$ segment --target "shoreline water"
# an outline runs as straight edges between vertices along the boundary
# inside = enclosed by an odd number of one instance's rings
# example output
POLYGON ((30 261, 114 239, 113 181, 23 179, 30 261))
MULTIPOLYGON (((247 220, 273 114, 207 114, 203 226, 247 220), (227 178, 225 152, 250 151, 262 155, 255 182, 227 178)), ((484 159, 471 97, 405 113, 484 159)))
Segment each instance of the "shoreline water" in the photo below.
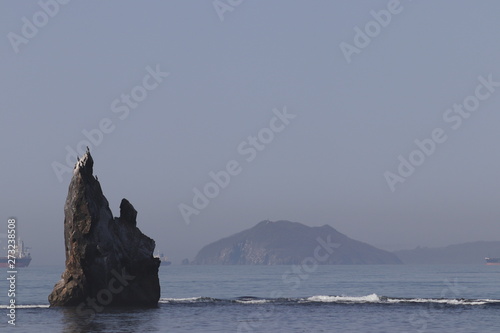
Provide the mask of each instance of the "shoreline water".
MULTIPOLYGON (((19 271, 19 288, 16 328, 19 332, 38 332, 41 328, 55 332, 82 332, 86 331, 105 332, 159 332, 164 331, 187 332, 268 332, 285 331, 289 332, 326 331, 357 332, 383 331, 388 332, 441 332, 445 329, 467 332, 475 331, 494 332, 500 328, 495 315, 500 307, 500 291, 497 287, 500 267, 480 265, 420 266, 415 265, 333 266, 319 266, 315 272, 302 280, 300 286, 294 289, 283 280, 283 275, 291 266, 191 266, 174 265, 159 269, 162 293, 158 307, 150 309, 138 308, 105 308, 89 320, 78 315, 74 308, 49 308, 47 297, 62 272, 62 266, 35 266, 19 271)), ((0 296, 0 312, 6 311, 5 306, 6 295, 3 291, 0 296)), ((5 290, 5 281, 0 282, 0 289, 5 290)), ((0 327, 7 327, 6 320, 0 327)))

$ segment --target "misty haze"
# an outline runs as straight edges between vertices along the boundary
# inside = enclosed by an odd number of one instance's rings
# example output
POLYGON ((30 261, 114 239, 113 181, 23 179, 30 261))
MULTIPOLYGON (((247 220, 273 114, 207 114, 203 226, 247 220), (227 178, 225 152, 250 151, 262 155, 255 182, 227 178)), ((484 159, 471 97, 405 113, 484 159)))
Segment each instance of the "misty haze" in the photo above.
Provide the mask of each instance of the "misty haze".
POLYGON ((259 2, 231 0, 161 2, 42 0, 0 3, 0 62, 1 190, 0 266, 4 272, 0 286, 0 312, 5 312, 0 326, 12 331, 21 325, 26 332, 47 331, 200 332, 311 332, 335 330, 341 332, 438 332, 450 330, 497 332, 498 324, 500 257, 500 154, 493 148, 500 139, 500 45, 497 41, 499 4, 489 1, 443 1, 438 3, 403 0, 325 2, 300 0, 259 2))

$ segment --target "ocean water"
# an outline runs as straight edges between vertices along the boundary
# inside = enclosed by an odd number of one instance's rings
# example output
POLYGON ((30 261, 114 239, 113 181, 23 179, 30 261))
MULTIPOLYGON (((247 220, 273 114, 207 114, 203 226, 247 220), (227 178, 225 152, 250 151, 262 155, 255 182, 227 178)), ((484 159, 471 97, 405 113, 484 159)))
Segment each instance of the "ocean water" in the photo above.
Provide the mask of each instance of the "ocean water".
POLYGON ((104 308, 83 313, 73 308, 49 308, 47 297, 63 271, 63 267, 34 266, 18 270, 16 278, 16 326, 9 325, 8 292, 9 286, 7 270, 2 268, 0 284, 0 332, 500 332, 500 266, 473 265, 427 266, 406 265, 330 266, 172 266, 160 267, 160 276, 162 291, 159 306, 151 309, 131 308, 104 308))

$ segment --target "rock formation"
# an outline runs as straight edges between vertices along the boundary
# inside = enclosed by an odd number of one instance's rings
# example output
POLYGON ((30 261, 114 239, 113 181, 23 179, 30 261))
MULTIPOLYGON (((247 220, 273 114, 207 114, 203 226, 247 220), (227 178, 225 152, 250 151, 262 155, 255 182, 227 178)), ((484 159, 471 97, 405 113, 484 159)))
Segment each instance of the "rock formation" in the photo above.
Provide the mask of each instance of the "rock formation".
POLYGON ((310 227, 299 223, 287 221, 262 221, 252 228, 233 235, 210 244, 200 250, 192 263, 197 264, 235 264, 258 265, 285 265, 306 263, 325 264, 402 264, 398 257, 389 252, 379 249, 365 243, 350 238, 328 225, 317 227, 310 227))
POLYGON ((137 212, 127 199, 123 199, 120 206, 120 218, 114 218, 98 181, 93 175, 93 160, 88 149, 86 154, 76 163, 64 209, 64 236, 65 240, 66 268, 49 297, 50 306, 82 306, 92 300, 100 305, 113 306, 156 306, 160 296, 160 288, 158 275, 159 259, 153 257, 155 242, 140 231, 136 226, 137 212))

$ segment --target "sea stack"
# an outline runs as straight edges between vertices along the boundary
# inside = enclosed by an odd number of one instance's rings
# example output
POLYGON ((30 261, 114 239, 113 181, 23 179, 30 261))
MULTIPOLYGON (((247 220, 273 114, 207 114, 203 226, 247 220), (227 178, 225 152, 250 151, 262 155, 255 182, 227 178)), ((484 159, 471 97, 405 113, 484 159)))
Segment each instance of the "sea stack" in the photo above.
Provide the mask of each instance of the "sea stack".
POLYGON ((123 199, 120 206, 120 218, 114 218, 98 181, 93 175, 93 160, 89 150, 75 165, 64 209, 65 216, 64 223, 65 253, 66 257, 65 268, 60 281, 56 284, 48 298, 51 306, 85 306, 89 300, 105 306, 156 306, 160 297, 160 288, 158 274, 160 259, 153 257, 155 241, 143 234, 136 225, 137 212, 128 200, 123 199))

